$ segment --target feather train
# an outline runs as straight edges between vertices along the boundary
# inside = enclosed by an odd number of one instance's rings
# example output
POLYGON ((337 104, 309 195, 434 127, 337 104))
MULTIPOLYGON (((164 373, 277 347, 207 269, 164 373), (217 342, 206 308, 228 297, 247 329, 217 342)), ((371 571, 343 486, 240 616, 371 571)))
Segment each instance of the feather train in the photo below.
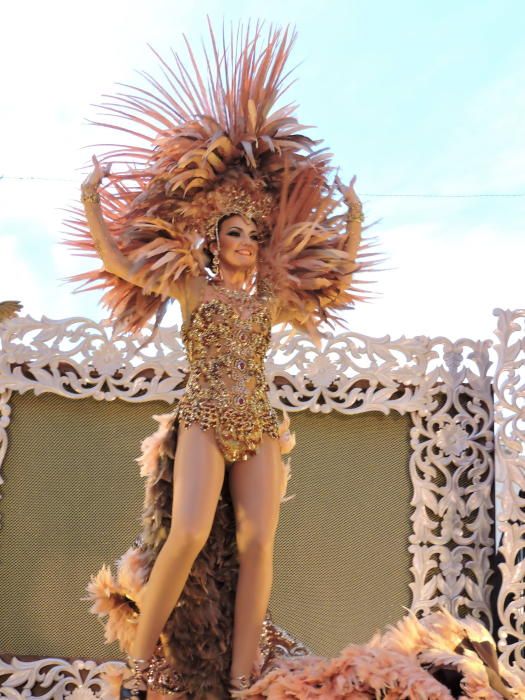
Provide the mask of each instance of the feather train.
POLYGON ((368 644, 348 646, 335 658, 307 655, 296 659, 282 658, 275 663, 274 668, 264 675, 247 690, 235 692, 234 696, 240 700, 455 700, 520 700, 525 697, 525 688, 518 678, 498 665, 494 641, 486 629, 475 618, 456 619, 447 611, 442 609, 419 620, 412 613, 382 634, 376 634, 368 644))

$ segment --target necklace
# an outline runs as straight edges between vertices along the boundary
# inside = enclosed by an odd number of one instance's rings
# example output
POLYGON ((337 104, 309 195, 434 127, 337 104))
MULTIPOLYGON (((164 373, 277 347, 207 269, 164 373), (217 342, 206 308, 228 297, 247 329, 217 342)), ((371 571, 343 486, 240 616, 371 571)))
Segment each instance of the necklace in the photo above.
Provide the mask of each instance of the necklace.
POLYGON ((213 286, 220 292, 218 293, 224 294, 228 299, 233 301, 244 302, 253 298, 256 296, 255 293, 252 293, 245 289, 232 289, 218 284, 214 281, 212 281, 213 286))

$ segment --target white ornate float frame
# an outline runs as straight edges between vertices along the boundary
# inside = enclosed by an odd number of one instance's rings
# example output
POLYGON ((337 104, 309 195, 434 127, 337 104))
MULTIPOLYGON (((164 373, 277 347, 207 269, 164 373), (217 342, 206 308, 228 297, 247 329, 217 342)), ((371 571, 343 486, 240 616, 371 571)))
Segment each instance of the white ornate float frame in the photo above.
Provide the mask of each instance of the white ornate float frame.
POLYGON ((498 318, 495 349, 497 357, 494 379, 497 507, 497 538, 501 584, 498 596, 498 616, 500 623, 498 634, 498 646, 503 664, 525 680, 525 310, 506 310, 496 309, 494 313, 498 318))
MULTIPOLYGON (((443 337, 374 338, 355 333, 335 335, 319 350, 305 337, 278 330, 266 365, 272 405, 289 411, 338 412, 350 414, 372 411, 407 413, 412 418, 410 470, 413 491, 410 539, 412 611, 423 615, 440 604, 455 614, 473 614, 492 629, 494 625, 491 604, 495 538, 505 537, 500 549, 502 580, 497 609, 501 623, 499 643, 503 664, 525 677, 523 614, 525 603, 523 560, 517 567, 515 561, 523 558, 525 525, 525 477, 524 386, 525 349, 524 340, 525 312, 498 310, 497 342, 463 338, 455 342, 443 337), (499 489, 499 520, 494 524, 494 483, 499 489), (494 454, 494 414, 496 418, 496 438, 494 454), (496 367, 494 377, 488 373, 491 365, 496 367)), ((124 400, 130 402, 165 400, 168 407, 181 393, 187 367, 178 327, 161 328, 155 342, 138 351, 142 337, 113 336, 111 326, 80 317, 57 320, 24 316, 11 319, 0 326, 0 468, 7 451, 11 392, 51 392, 71 399, 124 400)), ((22 661, 14 657, 8 662, 0 660, 0 697, 31 697, 31 689, 38 686, 40 699, 69 697, 79 700, 91 699, 100 691, 99 667, 92 661, 53 659, 22 661), (41 696, 43 686, 51 688, 41 696)))

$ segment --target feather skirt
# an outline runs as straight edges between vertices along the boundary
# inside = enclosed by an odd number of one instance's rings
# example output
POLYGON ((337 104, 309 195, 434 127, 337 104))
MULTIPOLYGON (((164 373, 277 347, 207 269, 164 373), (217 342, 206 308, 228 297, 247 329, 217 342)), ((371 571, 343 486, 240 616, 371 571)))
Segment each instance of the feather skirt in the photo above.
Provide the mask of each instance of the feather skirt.
MULTIPOLYGON (((234 598, 238 571, 238 563, 236 554, 234 513, 227 483, 225 479, 209 538, 194 563, 180 598, 165 626, 159 641, 154 668, 165 676, 160 684, 165 687, 167 667, 159 662, 163 657, 172 671, 172 681, 188 693, 199 697, 207 691, 212 691, 220 695, 225 691, 229 676, 234 598)), ((89 598, 93 601, 92 612, 107 618, 105 625, 106 642, 118 641, 123 651, 128 652, 133 639, 138 615, 138 599, 142 588, 147 581, 155 559, 163 545, 170 530, 174 457, 177 443, 178 420, 176 411, 154 417, 160 424, 158 430, 142 442, 142 455, 137 460, 141 465, 141 474, 146 477, 145 498, 142 519, 143 529, 141 535, 127 552, 118 560, 115 577, 105 565, 92 579, 88 587, 89 598)))

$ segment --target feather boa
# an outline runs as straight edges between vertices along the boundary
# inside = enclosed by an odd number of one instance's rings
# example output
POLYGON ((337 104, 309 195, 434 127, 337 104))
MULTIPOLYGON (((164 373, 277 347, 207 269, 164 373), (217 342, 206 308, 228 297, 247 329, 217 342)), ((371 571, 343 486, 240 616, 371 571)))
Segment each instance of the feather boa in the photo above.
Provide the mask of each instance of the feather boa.
POLYGON ((517 678, 497 664, 494 642, 488 631, 473 618, 457 620, 444 609, 419 620, 411 613, 384 633, 375 635, 369 643, 364 645, 348 645, 335 659, 311 655, 295 659, 279 659, 271 670, 254 683, 248 690, 235 692, 235 698, 245 700, 451 700, 458 698, 465 700, 518 700, 525 697, 525 688, 517 678))

